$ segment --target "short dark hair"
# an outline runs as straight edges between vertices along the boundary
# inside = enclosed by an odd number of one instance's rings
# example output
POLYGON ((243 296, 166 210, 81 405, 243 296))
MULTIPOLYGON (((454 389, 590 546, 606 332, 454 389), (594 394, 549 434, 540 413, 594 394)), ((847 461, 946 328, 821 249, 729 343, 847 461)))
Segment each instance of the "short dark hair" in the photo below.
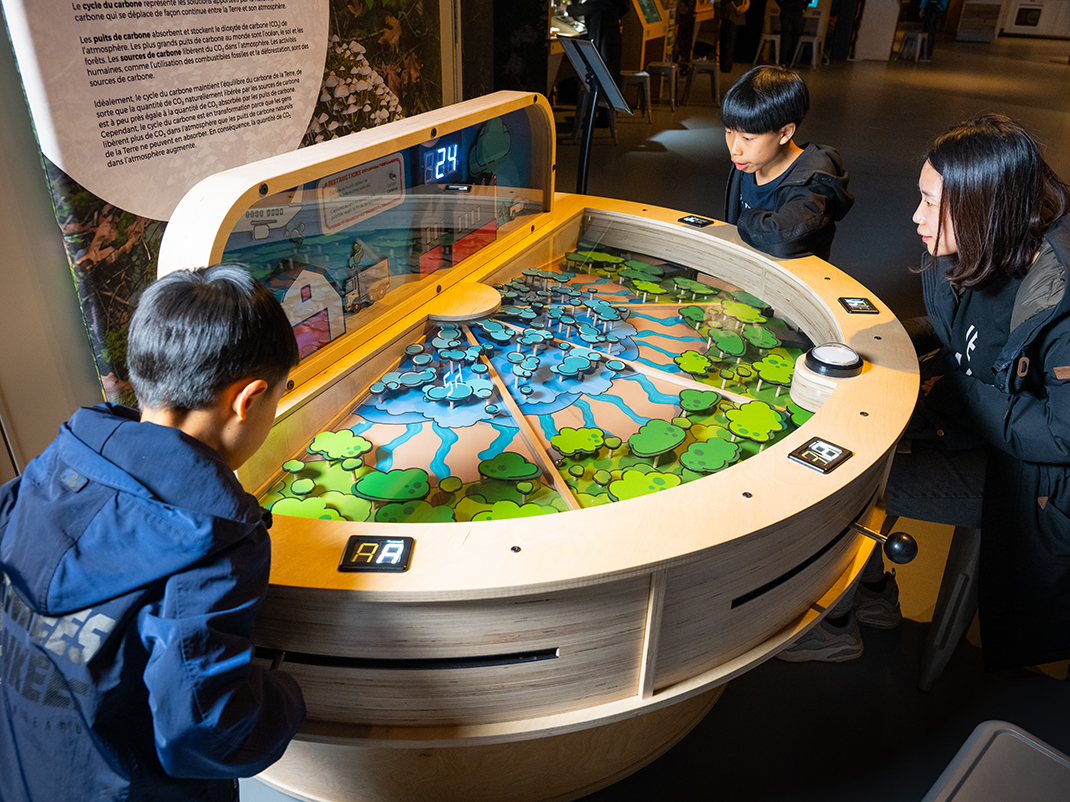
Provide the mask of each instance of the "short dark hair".
POLYGON ((775 65, 766 65, 753 68, 743 75, 723 97, 721 112, 722 122, 725 128, 751 134, 759 134, 778 131, 791 122, 799 127, 809 108, 809 93, 805 82, 799 73, 792 69, 775 65))
POLYGON ((958 251, 946 276, 952 283, 965 288, 982 287, 999 278, 1020 278, 1026 274, 1049 226, 1066 212, 1070 203, 1070 190, 1043 159, 1037 142, 1018 122, 1002 114, 985 114, 955 125, 934 140, 925 159, 942 178, 942 187, 938 226, 942 227, 946 216, 953 224, 958 251))
POLYGON ((131 321, 128 338, 127 359, 131 382, 142 408, 188 411, 209 407, 226 387, 241 379, 261 378, 274 388, 299 361, 298 346, 290 323, 276 298, 241 265, 231 264, 172 272, 152 284, 142 294, 131 321))

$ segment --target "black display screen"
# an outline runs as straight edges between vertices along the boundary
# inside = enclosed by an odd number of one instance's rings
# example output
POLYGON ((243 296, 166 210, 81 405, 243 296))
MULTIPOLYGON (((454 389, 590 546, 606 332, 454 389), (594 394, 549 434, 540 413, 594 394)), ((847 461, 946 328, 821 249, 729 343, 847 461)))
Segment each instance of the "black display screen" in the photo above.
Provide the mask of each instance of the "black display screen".
POLYGON ((854 314, 877 314, 879 311, 875 305, 868 298, 858 297, 840 297, 838 300, 847 312, 854 314))
POLYGON ((686 215, 686 216, 679 218, 679 222, 696 227, 704 227, 713 224, 715 221, 711 219, 701 217, 694 215, 686 215))
POLYGON ((338 567, 338 571, 355 572, 403 572, 408 570, 415 541, 412 537, 384 537, 355 535, 349 538, 338 567))
POLYGON ((854 454, 849 450, 818 437, 812 437, 804 444, 790 453, 789 457, 793 460, 827 474, 854 454))

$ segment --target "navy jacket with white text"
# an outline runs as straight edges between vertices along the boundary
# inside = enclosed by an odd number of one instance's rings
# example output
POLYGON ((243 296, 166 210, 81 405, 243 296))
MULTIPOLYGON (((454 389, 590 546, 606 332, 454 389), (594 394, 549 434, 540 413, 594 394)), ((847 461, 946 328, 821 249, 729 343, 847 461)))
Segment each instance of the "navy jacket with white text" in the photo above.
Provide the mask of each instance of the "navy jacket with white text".
POLYGON ((303 721, 305 709, 300 689, 290 676, 253 663, 252 631, 269 583, 270 543, 260 508, 215 451, 173 428, 138 422, 138 412, 121 406, 105 405, 77 411, 47 450, 0 490, 0 798, 6 802, 52 802, 63 799, 151 801, 233 799, 235 777, 254 775, 278 759, 303 721))

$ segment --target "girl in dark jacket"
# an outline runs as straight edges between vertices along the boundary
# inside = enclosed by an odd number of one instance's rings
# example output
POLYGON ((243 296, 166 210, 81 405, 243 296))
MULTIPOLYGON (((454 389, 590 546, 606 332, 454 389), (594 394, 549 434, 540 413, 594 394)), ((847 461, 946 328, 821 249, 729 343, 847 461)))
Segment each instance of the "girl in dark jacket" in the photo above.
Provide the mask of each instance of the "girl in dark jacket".
MULTIPOLYGON (((982 644, 986 668, 994 670, 1070 659, 1070 300, 1064 292, 1070 267, 1070 190, 1044 161, 1033 138, 1014 120, 992 113, 958 124, 935 140, 922 167, 919 183, 921 199, 913 218, 928 253, 923 258, 922 277, 927 319, 908 321, 922 364, 922 396, 889 473, 886 508, 890 514, 962 527, 965 537, 980 535, 979 600, 982 644)), ((878 549, 855 596, 838 605, 823 622, 782 656, 790 660, 842 661, 862 654, 858 623, 890 627, 899 619, 898 594, 892 574, 876 580, 883 570, 878 549)))
POLYGON ((935 141, 922 168, 919 186, 922 198, 913 218, 929 254, 923 275, 924 296, 936 352, 931 368, 923 369, 925 397, 913 428, 912 455, 897 456, 889 482, 889 511, 916 518, 981 528, 979 603, 985 665, 991 670, 1062 660, 1070 657, 1070 301, 1064 293, 1070 261, 1070 190, 1042 159, 1036 142, 1018 123, 1002 115, 984 115, 954 127, 935 141), (919 457, 944 468, 928 478, 928 504, 945 508, 941 519, 916 506, 919 457), (973 510, 955 508, 963 499, 940 498, 940 491, 964 475, 974 478, 973 510))

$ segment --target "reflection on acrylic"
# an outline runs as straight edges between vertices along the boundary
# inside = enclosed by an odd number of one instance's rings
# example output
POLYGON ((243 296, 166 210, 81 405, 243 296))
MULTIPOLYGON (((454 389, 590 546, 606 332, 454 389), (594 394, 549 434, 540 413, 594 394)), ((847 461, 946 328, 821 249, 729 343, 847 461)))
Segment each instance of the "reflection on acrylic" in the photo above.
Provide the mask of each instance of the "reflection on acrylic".
POLYGON ((441 275, 524 222, 522 218, 543 212, 543 189, 532 187, 532 132, 527 110, 519 110, 430 140, 259 199, 236 221, 225 246, 223 261, 241 263, 276 295, 295 329, 303 359, 389 310, 388 304, 375 304, 389 296, 399 300, 426 282, 441 280, 441 275))

